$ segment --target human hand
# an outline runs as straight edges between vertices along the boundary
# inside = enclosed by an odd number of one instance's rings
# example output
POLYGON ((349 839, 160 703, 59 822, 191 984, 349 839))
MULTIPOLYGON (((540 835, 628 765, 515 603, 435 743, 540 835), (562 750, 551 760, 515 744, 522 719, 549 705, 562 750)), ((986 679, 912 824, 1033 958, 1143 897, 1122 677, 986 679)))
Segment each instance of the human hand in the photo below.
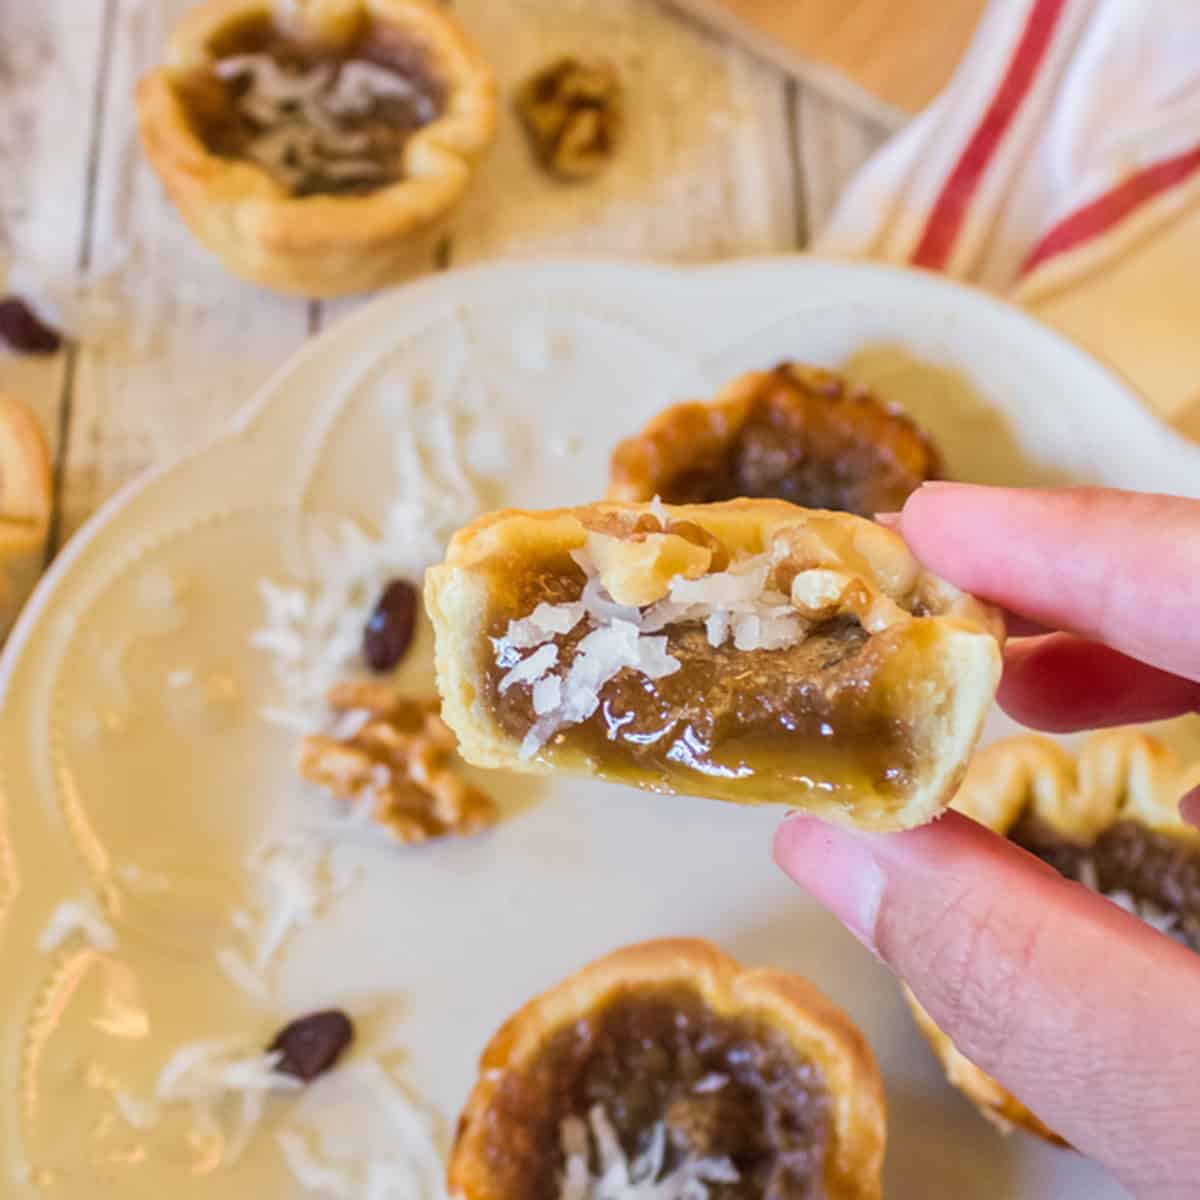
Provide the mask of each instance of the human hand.
MULTIPOLYGON (((1193 1059, 1200 1046, 1200 957, 991 832, 952 812, 930 826, 892 836, 859 834, 796 815, 783 823, 774 844, 777 863, 890 966, 960 1050, 1081 1151, 1100 1162, 1140 1199, 1167 1200, 1200 1195, 1200 1076, 1193 1059)), ((1015 640, 1009 644, 999 701, 1019 721, 1045 730, 1063 731, 1162 718, 1200 710, 1200 502, 1094 490, 1038 492, 939 484, 924 486, 909 502, 897 526, 926 567, 1009 611, 1015 640)), ((1200 818, 1200 794, 1181 799, 1185 817, 1200 818)))

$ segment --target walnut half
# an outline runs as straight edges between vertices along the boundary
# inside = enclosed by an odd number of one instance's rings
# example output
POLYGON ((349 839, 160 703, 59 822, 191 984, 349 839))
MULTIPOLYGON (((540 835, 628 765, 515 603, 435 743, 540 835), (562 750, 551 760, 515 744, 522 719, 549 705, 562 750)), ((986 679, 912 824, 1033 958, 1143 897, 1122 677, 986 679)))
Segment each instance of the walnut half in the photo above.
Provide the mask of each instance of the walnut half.
POLYGON ((402 844, 416 844, 446 836, 467 836, 495 825, 499 815, 493 799, 461 778, 454 768, 457 740, 439 716, 440 702, 437 697, 397 697, 386 684, 350 682, 335 686, 328 699, 333 710, 345 714, 362 713, 362 725, 345 736, 311 735, 304 740, 299 765, 300 775, 348 802, 368 801, 373 819, 402 844))
POLYGON ((533 74, 519 89, 514 103, 539 161, 552 173, 566 180, 581 180, 596 176, 613 156, 622 126, 621 84, 613 66, 604 62, 586 63, 565 56, 533 74))

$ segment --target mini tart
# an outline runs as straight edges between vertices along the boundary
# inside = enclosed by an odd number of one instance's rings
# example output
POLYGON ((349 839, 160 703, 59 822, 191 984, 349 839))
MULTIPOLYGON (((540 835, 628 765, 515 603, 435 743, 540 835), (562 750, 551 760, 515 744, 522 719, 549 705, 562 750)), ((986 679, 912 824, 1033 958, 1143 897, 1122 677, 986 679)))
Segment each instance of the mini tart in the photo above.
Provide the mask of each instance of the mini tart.
POLYGON ((50 519, 52 499, 51 471, 48 449, 40 427, 30 411, 16 399, 0 394, 0 641, 4 638, 33 587, 42 568, 50 519))
MULTIPOLYGON (((394 281, 429 259, 441 219, 464 194, 475 162, 493 140, 497 111, 494 75, 446 9, 426 0, 207 0, 187 15, 172 37, 165 65, 141 81, 137 104, 142 140, 147 156, 190 229, 236 275, 282 292, 327 297, 367 291, 394 281), (238 90, 249 85, 231 69, 245 69, 254 87, 259 77, 245 61, 256 56, 309 72, 313 81, 327 67, 340 82, 348 65, 358 71, 358 95, 339 93, 348 126, 330 125, 329 112, 317 113, 321 128, 334 128, 338 146, 354 148, 353 136, 371 145, 361 153, 369 169, 374 154, 382 176, 347 188, 344 172, 354 169, 354 155, 336 160, 339 177, 300 193, 241 147, 244 129, 278 134, 282 127, 247 116, 238 90), (380 68, 396 86, 373 95, 361 75, 380 77, 380 68), (406 93, 415 106, 411 130, 399 104, 406 93), (404 130, 400 142, 387 142, 388 128, 404 130)), ((315 154, 311 123, 297 132, 290 124, 282 136, 292 140, 279 151, 280 172, 301 155, 315 154)), ((279 79, 277 69, 259 64, 264 80, 279 79)))
POLYGON ((809 512, 778 501, 744 501, 687 506, 601 504, 539 513, 506 511, 483 517, 454 536, 444 563, 427 573, 426 602, 433 621, 443 714, 458 736, 462 754, 475 765, 601 777, 651 790, 750 803, 785 803, 858 828, 885 830, 914 826, 937 816, 954 794, 995 692, 1000 672, 1000 621, 993 611, 922 570, 896 534, 849 514, 809 512))
POLYGON ((550 1200, 587 1194, 587 1181, 619 1160, 629 1167, 628 1183, 701 1181, 710 1200, 817 1200, 871 1200, 880 1196, 885 1127, 883 1088, 871 1050, 850 1019, 800 977, 767 969, 747 970, 704 941, 667 940, 630 947, 599 960, 527 1004, 498 1031, 483 1053, 478 1081, 461 1116, 448 1174, 449 1193, 465 1200, 550 1200))
MULTIPOLYGON (((1145 734, 1124 730, 1098 733, 1085 742, 1077 758, 1056 742, 1030 734, 995 743, 979 752, 952 807, 1016 842, 1070 878, 1102 892, 1196 950, 1200 950, 1200 834, 1178 816, 1178 800, 1200 784, 1200 763, 1185 770, 1169 750, 1145 734)), ((955 1086, 1004 1132, 1019 1127, 1059 1146, 1067 1143, 999 1084, 963 1056, 909 992, 905 991, 916 1021, 955 1086)))
POLYGON ((906 415, 829 371, 789 362, 765 372, 753 372, 737 379, 712 401, 682 403, 659 413, 642 432, 619 445, 612 458, 609 499, 636 502, 659 497, 669 503, 704 503, 743 497, 783 499, 806 507, 852 512, 864 516, 899 511, 910 494, 924 482, 941 477, 941 458, 931 441, 906 415))

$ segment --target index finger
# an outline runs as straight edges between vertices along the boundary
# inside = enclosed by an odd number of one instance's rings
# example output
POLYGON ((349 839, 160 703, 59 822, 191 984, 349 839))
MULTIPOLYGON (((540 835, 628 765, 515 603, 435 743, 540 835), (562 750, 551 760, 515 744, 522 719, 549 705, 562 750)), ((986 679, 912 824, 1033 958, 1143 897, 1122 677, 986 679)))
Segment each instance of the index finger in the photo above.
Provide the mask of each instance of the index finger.
POLYGON ((926 566, 964 589, 1049 628, 1062 629, 1108 645, 1138 660, 1197 681, 1200 675, 1200 502, 1173 497, 1095 489, 1022 490, 939 483, 925 485, 909 499, 901 518, 901 530, 910 547, 926 566))

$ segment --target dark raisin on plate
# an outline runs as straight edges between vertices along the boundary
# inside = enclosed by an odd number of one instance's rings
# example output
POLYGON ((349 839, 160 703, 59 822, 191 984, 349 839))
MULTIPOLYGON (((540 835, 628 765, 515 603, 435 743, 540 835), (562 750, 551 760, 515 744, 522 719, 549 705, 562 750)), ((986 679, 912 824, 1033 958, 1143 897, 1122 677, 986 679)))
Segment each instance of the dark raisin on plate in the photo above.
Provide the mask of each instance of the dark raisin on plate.
POLYGON ((44 323, 28 303, 16 296, 0 297, 0 340, 18 353, 42 355, 54 354, 62 347, 62 336, 55 329, 44 323))
POLYGON ((333 1068, 353 1041, 354 1029, 351 1019, 341 1010, 325 1010, 297 1019, 282 1029, 268 1048, 269 1052, 282 1055, 275 1069, 280 1073, 292 1076, 304 1082, 309 1082, 333 1068))
POLYGON ((364 629, 363 642, 363 655, 368 667, 374 672, 383 673, 393 670, 401 661, 411 646, 415 632, 419 598, 416 588, 406 580, 398 579, 390 582, 383 592, 364 629))

